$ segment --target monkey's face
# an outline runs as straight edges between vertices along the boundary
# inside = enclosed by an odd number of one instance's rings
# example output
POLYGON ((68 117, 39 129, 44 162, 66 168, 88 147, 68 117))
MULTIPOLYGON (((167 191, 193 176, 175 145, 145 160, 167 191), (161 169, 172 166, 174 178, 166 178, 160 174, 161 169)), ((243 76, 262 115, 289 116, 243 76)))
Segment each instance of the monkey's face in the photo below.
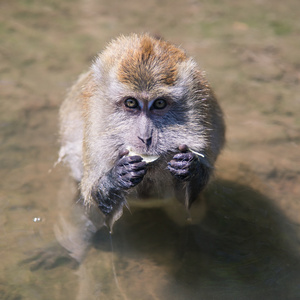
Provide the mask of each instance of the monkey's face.
POLYGON ((145 155, 154 155, 161 154, 160 146, 162 146, 160 142, 161 131, 163 126, 163 122, 171 108, 172 104, 171 99, 161 97, 153 99, 149 101, 141 98, 126 97, 122 99, 120 108, 123 112, 124 115, 128 116, 129 124, 132 124, 132 127, 128 129, 125 135, 127 141, 123 141, 129 145, 125 145, 138 154, 145 155))
POLYGON ((147 36, 140 38, 133 36, 129 40, 121 39, 114 42, 99 56, 92 68, 97 92, 93 97, 94 105, 91 109, 93 114, 98 114, 95 118, 98 123, 101 119, 102 125, 98 127, 101 132, 101 140, 105 136, 107 142, 120 148, 130 149, 134 152, 141 155, 156 155, 161 156, 178 151, 178 145, 185 144, 195 149, 200 149, 204 142, 203 132, 204 124, 201 119, 205 114, 201 112, 204 101, 200 98, 205 97, 200 91, 203 87, 198 84, 196 65, 192 59, 187 58, 184 52, 166 42, 154 39, 147 36))
POLYGON ((186 102, 183 94, 177 100, 176 95, 172 94, 172 89, 157 89, 155 93, 147 92, 136 92, 128 90, 120 100, 114 103, 114 112, 109 116, 111 125, 115 128, 110 132, 117 132, 117 139, 120 143, 120 147, 127 149, 141 156, 164 156, 178 151, 178 145, 189 143, 190 138, 187 131, 198 130, 194 124, 192 128, 189 128, 189 121, 191 116, 186 108, 186 102))

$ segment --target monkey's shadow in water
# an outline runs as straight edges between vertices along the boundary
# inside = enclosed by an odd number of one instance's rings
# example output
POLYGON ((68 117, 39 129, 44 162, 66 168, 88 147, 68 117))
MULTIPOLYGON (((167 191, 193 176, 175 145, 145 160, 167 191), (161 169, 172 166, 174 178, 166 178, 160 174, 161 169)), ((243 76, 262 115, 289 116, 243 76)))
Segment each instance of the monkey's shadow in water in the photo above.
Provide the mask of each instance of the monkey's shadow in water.
MULTIPOLYGON (((173 283, 167 293, 174 293, 175 299, 179 299, 177 287, 182 286, 191 293, 185 296, 195 300, 195 295, 202 296, 221 294, 225 297, 224 291, 230 291, 231 300, 235 290, 242 289, 243 299, 248 299, 247 295, 257 294, 275 299, 294 299, 300 296, 300 258, 296 251, 298 240, 295 232, 285 216, 273 205, 271 200, 262 194, 246 186, 227 181, 215 181, 206 192, 207 210, 204 218, 200 224, 180 226, 175 223, 161 210, 156 208, 139 210, 132 214, 127 214, 116 224, 113 236, 114 250, 117 257, 116 266, 122 266, 122 260, 136 255, 146 257, 167 270, 173 283)), ((110 249, 106 232, 100 231, 95 239, 95 246, 103 250, 110 249)))

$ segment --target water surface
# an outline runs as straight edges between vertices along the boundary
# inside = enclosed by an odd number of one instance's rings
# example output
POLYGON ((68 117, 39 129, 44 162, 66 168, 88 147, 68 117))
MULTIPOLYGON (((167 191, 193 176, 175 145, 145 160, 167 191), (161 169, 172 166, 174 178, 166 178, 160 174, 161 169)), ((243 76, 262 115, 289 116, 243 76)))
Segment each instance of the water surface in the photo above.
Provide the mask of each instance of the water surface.
POLYGON ((299 157, 300 127, 300 78, 299 1, 289 0, 284 4, 267 1, 244 2, 236 1, 171 1, 142 3, 131 0, 116 5, 110 1, 79 0, 75 1, 21 1, 0 3, 0 43, 0 178, 0 299, 7 299, 279 299, 300 299, 300 265, 299 246, 300 224, 300 161, 299 157), (67 260, 57 260, 49 270, 43 264, 33 267, 33 263, 21 263, 38 250, 57 245, 53 228, 60 223, 60 214, 76 223, 70 212, 74 207, 72 200, 76 191, 73 185, 64 184, 69 172, 61 166, 54 167, 59 147, 58 140, 57 113, 66 91, 80 72, 87 69, 93 57, 111 37, 133 31, 150 31, 157 32, 187 49, 206 70, 226 115, 227 130, 227 145, 217 163, 215 178, 205 194, 206 205, 195 205, 192 212, 195 217, 189 225, 178 207, 131 208, 115 225, 112 238, 106 228, 98 232, 86 257, 80 266, 71 266, 67 260))

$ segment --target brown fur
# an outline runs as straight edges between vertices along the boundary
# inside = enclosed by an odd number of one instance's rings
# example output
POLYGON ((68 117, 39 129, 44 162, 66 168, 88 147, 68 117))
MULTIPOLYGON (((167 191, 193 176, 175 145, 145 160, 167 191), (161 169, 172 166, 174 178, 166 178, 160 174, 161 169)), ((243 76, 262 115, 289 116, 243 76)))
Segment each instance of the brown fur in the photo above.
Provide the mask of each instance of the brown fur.
POLYGON ((144 36, 141 40, 138 49, 130 49, 121 61, 118 71, 118 77, 121 82, 128 85, 135 90, 149 90, 159 84, 174 85, 177 78, 178 71, 177 68, 177 64, 187 58, 186 57, 184 52, 165 41, 152 38, 148 36, 144 36), (156 68, 154 62, 158 62, 159 68, 156 68), (142 77, 144 80, 140 81, 142 77))

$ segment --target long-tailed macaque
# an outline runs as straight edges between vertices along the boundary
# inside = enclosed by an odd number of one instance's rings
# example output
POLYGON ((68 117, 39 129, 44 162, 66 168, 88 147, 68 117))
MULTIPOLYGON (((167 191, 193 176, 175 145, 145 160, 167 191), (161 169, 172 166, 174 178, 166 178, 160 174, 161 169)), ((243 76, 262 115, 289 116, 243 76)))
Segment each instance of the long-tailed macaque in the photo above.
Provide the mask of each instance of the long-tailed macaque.
POLYGON ((60 131, 61 139, 60 160, 69 163, 73 176, 80 184, 80 192, 84 204, 92 209, 99 209, 104 217, 106 225, 111 228, 114 222, 122 215, 123 207, 131 197, 140 201, 156 198, 176 197, 188 210, 208 183, 216 159, 224 143, 224 123, 221 110, 207 81, 193 59, 188 57, 183 50, 163 40, 146 35, 134 35, 122 36, 110 43, 104 51, 97 56, 89 71, 81 76, 69 93, 60 110, 60 131))

